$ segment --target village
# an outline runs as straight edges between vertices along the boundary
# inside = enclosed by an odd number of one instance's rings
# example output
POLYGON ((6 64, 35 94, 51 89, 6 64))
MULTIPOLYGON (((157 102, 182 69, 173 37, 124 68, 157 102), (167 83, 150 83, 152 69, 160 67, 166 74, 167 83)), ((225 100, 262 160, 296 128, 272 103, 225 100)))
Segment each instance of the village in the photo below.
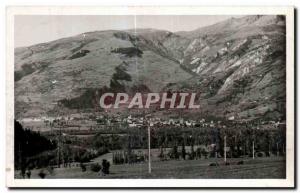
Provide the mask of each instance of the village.
MULTIPOLYGON (((207 120, 204 118, 199 118, 198 120, 182 118, 183 117, 169 118, 154 117, 147 115, 137 115, 137 116, 129 114, 128 116, 124 115, 116 114, 111 116, 104 114, 99 114, 96 116, 90 113, 78 113, 76 114, 72 114, 68 116, 55 116, 57 117, 44 116, 32 118, 27 118, 19 119, 20 123, 30 130, 37 131, 42 133, 51 130, 63 130, 63 132, 78 131, 86 131, 87 133, 109 129, 119 129, 123 127, 130 128, 142 127, 144 126, 156 128, 167 126, 180 127, 199 127, 222 128, 226 128, 226 124, 222 124, 222 121, 212 120, 207 120)), ((276 121, 260 121, 261 129, 272 130, 276 129, 280 125, 284 125, 284 122, 276 121)), ((234 117, 229 117, 228 121, 233 123, 234 117)))

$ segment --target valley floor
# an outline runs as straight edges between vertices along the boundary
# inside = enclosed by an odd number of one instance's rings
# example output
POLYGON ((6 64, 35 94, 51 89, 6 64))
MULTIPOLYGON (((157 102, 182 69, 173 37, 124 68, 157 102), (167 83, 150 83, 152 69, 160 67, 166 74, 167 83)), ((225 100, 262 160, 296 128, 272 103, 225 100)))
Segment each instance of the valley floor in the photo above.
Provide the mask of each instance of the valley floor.
MULTIPOLYGON (((286 169, 285 168, 285 159, 282 157, 271 157, 267 158, 257 158, 253 160, 250 158, 234 158, 226 160, 231 164, 229 165, 225 165, 223 159, 219 158, 218 159, 188 160, 152 161, 152 171, 150 175, 148 172, 148 163, 116 165, 111 165, 110 170, 110 174, 105 176, 99 173, 91 171, 88 166, 86 172, 82 172, 80 167, 70 168, 55 168, 52 174, 47 174, 45 178, 48 179, 55 179, 59 178, 64 179, 98 179, 96 178, 135 179, 143 178, 152 179, 160 179, 164 178, 169 179, 175 178, 184 179, 274 179, 285 178, 286 169), (237 161, 245 160, 242 165, 237 165, 237 161), (208 166, 212 163, 218 162, 218 166, 208 166)), ((31 178, 39 178, 38 174, 41 169, 36 169, 32 171, 31 178)), ((20 178, 18 170, 15 177, 20 178)))

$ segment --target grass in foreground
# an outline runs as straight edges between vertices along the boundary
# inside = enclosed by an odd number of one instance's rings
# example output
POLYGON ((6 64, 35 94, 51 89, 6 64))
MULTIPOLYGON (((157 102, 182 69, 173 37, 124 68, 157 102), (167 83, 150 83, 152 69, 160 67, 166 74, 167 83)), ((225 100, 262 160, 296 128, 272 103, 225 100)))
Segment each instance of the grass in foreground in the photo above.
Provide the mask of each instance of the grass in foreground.
MULTIPOLYGON (((99 173, 93 172, 88 167, 86 172, 82 172, 80 167, 72 168, 55 168, 53 174, 47 174, 46 179, 68 178, 71 179, 98 179, 108 178, 131 179, 147 178, 148 179, 160 179, 164 178, 169 179, 175 178, 180 179, 276 179, 285 178, 285 160, 281 157, 272 157, 270 158, 258 158, 254 160, 250 158, 244 159, 239 158, 237 159, 228 159, 229 165, 225 165, 223 159, 189 160, 180 160, 160 161, 152 162, 152 171, 150 175, 148 172, 148 164, 149 163, 116 165, 111 165, 110 170, 111 174, 103 176, 99 173), (244 160, 244 165, 236 165, 239 160, 244 160), (218 162, 219 166, 210 166, 208 164, 218 162)), ((31 178, 39 178, 38 174, 40 169, 32 170, 32 174, 31 178)), ((19 178, 17 171, 16 173, 16 178, 19 178)))

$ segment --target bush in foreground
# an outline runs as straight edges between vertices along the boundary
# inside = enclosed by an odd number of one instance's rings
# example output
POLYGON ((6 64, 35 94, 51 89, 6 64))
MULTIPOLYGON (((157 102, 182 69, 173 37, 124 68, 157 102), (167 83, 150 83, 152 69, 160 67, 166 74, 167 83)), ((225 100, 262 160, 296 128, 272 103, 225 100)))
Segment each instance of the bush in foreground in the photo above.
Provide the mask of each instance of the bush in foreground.
POLYGON ((91 164, 90 169, 92 169, 90 170, 94 172, 98 172, 102 169, 101 168, 100 164, 96 163, 97 164, 91 164))

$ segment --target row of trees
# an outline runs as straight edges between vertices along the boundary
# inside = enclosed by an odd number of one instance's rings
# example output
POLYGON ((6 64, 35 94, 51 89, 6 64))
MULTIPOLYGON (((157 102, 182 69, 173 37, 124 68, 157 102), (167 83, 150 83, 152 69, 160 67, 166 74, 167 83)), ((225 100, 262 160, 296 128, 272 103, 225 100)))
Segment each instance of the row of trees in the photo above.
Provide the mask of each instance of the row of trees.
MULTIPOLYGON (((172 150, 166 154, 162 151, 160 158, 176 159, 180 157, 183 159, 194 159, 202 157, 220 157, 224 155, 224 138, 226 135, 227 156, 231 157, 252 156, 253 146, 255 152, 262 152, 259 155, 271 156, 272 154, 276 155, 285 153, 285 126, 277 127, 274 129, 260 129, 258 125, 246 124, 235 124, 230 127, 225 127, 219 126, 203 128, 174 128, 170 127, 152 128, 151 131, 151 148, 158 148, 162 149, 171 148, 172 150), (189 146, 190 151, 186 152, 186 146, 189 146), (200 149, 199 146, 203 146, 200 149), (180 151, 178 150, 180 146, 180 151)), ((122 149, 126 152, 132 152, 132 149, 147 149, 148 138, 147 137, 147 128, 136 128, 132 129, 129 129, 126 135, 116 137, 115 135, 107 136, 106 147, 112 150, 116 147, 116 149, 122 149)))
MULTIPOLYGON (((219 124, 215 125, 191 127, 167 126, 155 127, 150 128, 151 147, 162 150, 158 156, 161 160, 174 159, 198 159, 202 157, 206 158, 215 156, 222 157, 224 154, 224 137, 226 136, 227 147, 231 150, 227 152, 229 157, 252 156, 253 146, 256 152, 262 152, 265 156, 276 155, 285 153, 285 125, 280 125, 270 129, 262 129, 261 124, 245 123, 232 123, 225 125, 219 124)), ((136 153, 137 149, 148 149, 148 127, 124 128, 122 133, 113 133, 97 134, 88 140, 72 136, 63 136, 61 135, 45 137, 38 133, 25 129, 17 122, 15 122, 15 163, 16 169, 40 167, 59 165, 62 164, 67 165, 75 161, 80 163, 87 162, 98 156, 114 150, 113 157, 113 164, 135 163, 144 161, 148 159, 146 154, 142 153, 136 153)))
POLYGON ((149 158, 148 157, 145 153, 141 152, 127 151, 116 151, 118 152, 113 152, 113 163, 116 164, 122 164, 129 163, 127 164, 140 163, 145 161, 149 158))
MULTIPOLYGON (((40 134, 41 133, 31 131, 27 129, 24 129, 22 125, 17 121, 15 121, 14 124, 14 150, 15 168, 23 170, 31 164, 27 161, 28 158, 33 157, 45 151, 49 151, 54 150, 57 146, 56 142, 48 139, 40 134)), ((49 158, 44 158, 47 159, 49 158)))

